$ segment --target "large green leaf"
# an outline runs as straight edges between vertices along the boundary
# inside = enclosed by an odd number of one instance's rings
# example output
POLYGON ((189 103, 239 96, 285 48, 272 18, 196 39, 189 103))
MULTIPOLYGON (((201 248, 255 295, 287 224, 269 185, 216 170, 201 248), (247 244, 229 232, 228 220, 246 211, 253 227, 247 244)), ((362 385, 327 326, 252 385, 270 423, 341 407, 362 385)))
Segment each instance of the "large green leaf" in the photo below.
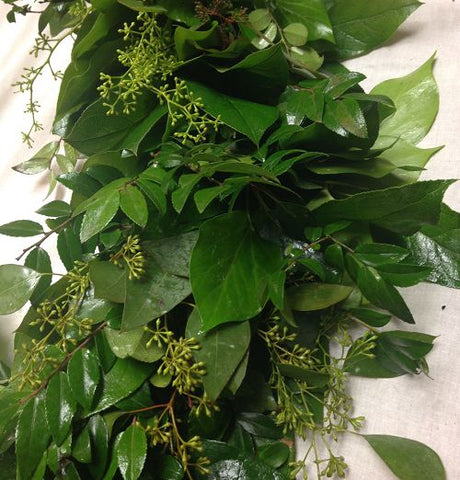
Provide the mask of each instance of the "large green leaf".
POLYGON ((90 270, 90 278, 94 288, 94 297, 101 298, 118 303, 124 303, 126 294, 125 289, 125 278, 126 274, 125 270, 109 261, 98 261, 94 260, 89 264, 90 270))
POLYGON ((12 264, 10 265, 0 265, 0 315, 6 315, 14 312, 20 309, 30 298, 41 277, 39 273, 27 267, 12 264))
POLYGON ((17 220, 0 226, 0 234, 9 236, 20 237, 26 237, 39 235, 43 233, 43 227, 38 223, 33 221, 27 220, 17 220))
POLYGON ((446 480, 446 474, 442 463, 437 453, 427 446, 417 441, 399 437, 387 435, 362 435, 392 471, 400 480, 446 480))
POLYGON ((35 470, 41 461, 49 442, 50 437, 46 421, 44 396, 37 395, 28 401, 21 413, 19 419, 16 432, 16 455, 18 472, 21 480, 29 480, 33 478, 35 470))
POLYGON ((69 384, 69 380, 67 374, 63 372, 59 372, 50 381, 46 391, 46 416, 49 429, 52 436, 57 446, 60 446, 65 440, 70 429, 71 423, 76 410, 76 402, 69 384))
POLYGON ((286 298, 289 305, 293 310, 302 311, 312 311, 325 309, 342 301, 349 296, 353 289, 352 287, 343 285, 320 283, 308 283, 302 285, 290 287, 286 292, 286 298))
POLYGON ((203 109, 215 117, 219 117, 223 122, 246 136, 257 145, 265 132, 277 119, 279 114, 277 108, 226 95, 193 81, 188 81, 187 84, 190 91, 194 93, 195 97, 199 97, 204 105, 203 109))
POLYGON ((142 472, 147 455, 147 441, 144 429, 140 425, 132 424, 121 434, 117 447, 116 453, 118 461, 119 468, 125 480, 137 480, 142 472))
POLYGON ((267 300, 267 289, 270 276, 283 266, 280 248, 264 240, 254 231, 245 213, 240 211, 236 211, 213 218, 201 226, 199 239, 193 251, 190 268, 190 276, 194 297, 203 322, 203 330, 208 330, 221 324, 236 321, 243 321, 253 317, 261 310, 267 300))
POLYGON ((440 212, 440 206, 445 191, 452 184, 454 180, 434 180, 380 190, 361 193, 350 196, 346 199, 330 201, 322 205, 313 212, 313 216, 316 222, 321 225, 345 220, 368 221, 398 233, 409 235, 419 230, 424 224, 437 223, 440 212))
POLYGON ((189 272, 189 266, 191 251, 196 241, 196 233, 192 232, 170 238, 165 238, 145 243, 143 246, 147 259, 145 276, 139 280, 126 280, 126 295, 122 323, 122 330, 128 330, 145 324, 169 311, 188 296, 192 292, 188 278, 189 272))
POLYGON ((359 0, 333 0, 329 14, 332 24, 337 46, 337 55, 341 58, 348 58, 365 53, 377 47, 390 38, 399 26, 421 4, 416 0, 381 0, 377 1, 359 0))
POLYGON ((201 327, 201 320, 198 311, 195 309, 190 316, 187 325, 187 336, 195 338, 199 343, 201 348, 193 353, 197 362, 204 362, 206 370, 206 374, 203 378, 203 385, 206 392, 211 401, 215 401, 238 368, 241 361, 245 355, 248 348, 251 337, 251 330, 248 322, 230 324, 222 325, 206 333, 202 332, 201 327))
POLYGON ((142 363, 132 359, 118 359, 110 371, 105 375, 103 389, 96 407, 93 409, 93 413, 101 411, 113 405, 119 401, 125 398, 137 390, 152 373, 155 368, 150 364, 142 363))
POLYGON ((91 405, 97 386, 98 386, 101 374, 99 364, 95 355, 89 349, 79 349, 73 354, 71 359, 69 362, 67 371, 71 390, 72 390, 74 397, 84 408, 89 409, 91 405))
POLYGON ((382 122, 379 134, 401 138, 406 141, 416 144, 423 139, 430 129, 436 117, 439 106, 439 97, 437 85, 432 72, 434 61, 434 55, 415 71, 403 77, 387 80, 373 88, 371 94, 385 95, 393 101, 396 107, 395 113, 387 118, 382 122))
POLYGON ((323 0, 311 0, 307 1, 301 0, 277 0, 275 13, 280 19, 284 26, 292 23, 299 22, 306 26, 308 30, 308 41, 319 40, 326 40, 333 43, 335 42, 331 23, 323 0))

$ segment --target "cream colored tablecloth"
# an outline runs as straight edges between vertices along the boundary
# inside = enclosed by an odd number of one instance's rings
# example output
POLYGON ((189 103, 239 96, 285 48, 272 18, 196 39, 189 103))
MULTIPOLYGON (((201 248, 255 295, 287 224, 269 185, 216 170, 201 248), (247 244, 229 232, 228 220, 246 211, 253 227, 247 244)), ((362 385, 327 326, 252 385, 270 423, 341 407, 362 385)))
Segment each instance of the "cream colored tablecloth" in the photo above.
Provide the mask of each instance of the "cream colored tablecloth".
MULTIPOLYGON (((365 432, 391 434, 412 438, 428 444, 439 453, 445 465, 449 480, 460 480, 460 410, 459 406, 460 392, 460 294, 456 291, 432 285, 422 285, 402 290, 403 294, 414 314, 420 331, 440 336, 429 359, 432 378, 406 376, 389 380, 351 379, 350 388, 356 402, 356 413, 367 417, 365 432)), ((364 57, 349 62, 348 67, 368 75, 364 85, 367 89, 387 78, 401 76, 412 71, 437 52, 435 74, 440 88, 441 104, 438 119, 422 146, 447 145, 436 155, 423 175, 423 179, 460 178, 460 102, 458 93, 460 74, 460 3, 447 0, 427 0, 387 45, 364 57)), ((40 206, 47 193, 47 179, 39 176, 25 176, 13 172, 9 167, 28 158, 31 152, 22 145, 19 133, 28 119, 23 113, 25 97, 14 94, 9 85, 20 76, 22 67, 31 63, 27 53, 32 44, 36 28, 33 18, 19 19, 17 25, 10 25, 3 19, 7 8, 0 6, 0 84, 2 88, 0 98, 0 224, 19 219, 31 218, 31 212, 40 206)), ((394 477, 373 453, 363 440, 350 435, 340 445, 339 451, 349 460, 349 480, 390 480, 394 477)), ((44 77, 37 92, 42 107, 41 116, 46 130, 35 137, 37 148, 47 140, 50 122, 53 114, 58 85, 49 78, 44 77)), ((21 316, 17 314, 0 318, 0 359, 9 359, 11 355, 11 335, 21 316)), ((0 237, 0 264, 11 263, 24 247, 30 244, 30 240, 0 237)), ((452 208, 460 210, 460 182, 448 189, 446 200, 452 208)), ((65 46, 58 61, 64 67, 69 52, 65 46)), ((53 269, 59 272, 63 268, 56 262, 53 269)))

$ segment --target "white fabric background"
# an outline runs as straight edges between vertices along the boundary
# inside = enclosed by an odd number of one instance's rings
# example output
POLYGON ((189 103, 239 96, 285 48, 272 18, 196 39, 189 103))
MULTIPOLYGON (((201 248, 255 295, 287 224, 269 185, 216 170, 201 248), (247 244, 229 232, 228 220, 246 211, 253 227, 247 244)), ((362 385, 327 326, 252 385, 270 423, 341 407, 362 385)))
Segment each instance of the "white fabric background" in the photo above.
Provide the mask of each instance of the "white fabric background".
MULTIPOLYGON (((352 379, 350 387, 356 402, 356 414, 365 415, 367 420, 364 432, 392 434, 416 439, 429 445, 439 453, 444 463, 449 480, 460 480, 460 410, 459 406, 460 336, 460 292, 433 285, 422 285, 402 290, 403 294, 414 314, 420 331, 440 336, 429 358, 432 380, 426 377, 403 377, 388 380, 352 379)), ((426 4, 414 13, 392 40, 377 51, 348 63, 348 67, 368 75, 364 85, 367 90, 384 79, 405 75, 419 66, 437 50, 435 73, 440 89, 441 105, 437 122, 421 146, 447 145, 444 149, 433 158, 423 179, 460 178, 460 164, 457 153, 460 149, 460 133, 458 83, 460 76, 460 4, 449 0, 427 0, 426 4)), ((7 9, 3 4, 0 8, 0 84, 2 88, 0 96, 0 224, 15 220, 32 218, 30 214, 42 204, 47 191, 46 177, 19 175, 9 168, 26 159, 49 138, 49 127, 59 86, 44 76, 37 91, 42 108, 41 116, 46 130, 36 136, 36 148, 30 151, 21 144, 20 132, 29 121, 23 113, 25 96, 15 95, 10 85, 19 77, 23 66, 32 64, 27 52, 32 45, 36 29, 34 17, 19 18, 16 25, 9 25, 4 18, 7 9)), ((394 477, 362 439, 349 434, 340 445, 340 452, 349 460, 349 480, 390 480, 394 477)), ((0 318, 0 360, 10 359, 12 333, 21 317, 20 313, 0 318)), ((16 256, 34 240, 9 238, 2 236, 0 240, 0 264, 13 263, 16 256)), ((453 209, 460 210, 460 182, 450 187, 445 199, 453 209)), ((58 61, 64 69, 69 50, 65 45, 58 61)), ((57 260, 54 266, 55 271, 63 271, 57 260)), ((399 323, 396 328, 406 328, 399 323)))

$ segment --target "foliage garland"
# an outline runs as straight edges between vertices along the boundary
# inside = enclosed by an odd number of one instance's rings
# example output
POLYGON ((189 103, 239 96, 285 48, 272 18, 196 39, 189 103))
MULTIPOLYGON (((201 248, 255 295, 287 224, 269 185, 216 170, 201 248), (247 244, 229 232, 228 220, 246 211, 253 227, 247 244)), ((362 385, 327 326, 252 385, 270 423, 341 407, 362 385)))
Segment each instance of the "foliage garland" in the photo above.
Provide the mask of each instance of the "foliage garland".
MULTIPOLYGON (((385 378, 429 372, 425 357, 433 347, 434 337, 414 331, 380 330, 394 317, 406 323, 416 323, 396 287, 407 287, 425 280, 456 288, 460 287, 458 230, 460 216, 441 201, 452 180, 418 181, 419 173, 437 149, 423 150, 416 146, 429 130, 437 114, 438 94, 432 71, 433 57, 408 76, 384 82, 366 94, 359 85, 365 75, 347 70, 339 61, 371 51, 386 41, 420 3, 414 0, 202 0, 71 0, 40 3, 40 11, 14 0, 2 0, 12 7, 7 20, 37 12, 39 33, 32 53, 44 61, 26 70, 16 86, 27 95, 31 122, 22 139, 32 145, 34 131, 41 129, 33 88, 43 69, 62 79, 53 130, 60 137, 14 168, 25 175, 50 171, 51 192, 57 181, 72 192, 70 203, 54 199, 38 209, 48 227, 23 219, 0 226, 2 235, 41 237, 20 255, 25 264, 0 265, 0 315, 14 312, 30 300, 31 305, 16 334, 14 365, 0 367, 0 464, 10 479, 200 479, 223 480, 346 477, 346 459, 334 453, 334 444, 345 431, 358 434, 364 418, 355 416, 346 381, 349 375, 385 378), (52 55, 69 35, 74 39, 71 61, 63 75, 53 70, 52 55), (54 234, 65 273, 58 281, 42 243, 54 234), (302 460, 295 455, 294 435, 309 439, 310 446, 302 460)), ((437 453, 416 441, 385 435, 362 435, 400 480, 446 478, 437 453)))

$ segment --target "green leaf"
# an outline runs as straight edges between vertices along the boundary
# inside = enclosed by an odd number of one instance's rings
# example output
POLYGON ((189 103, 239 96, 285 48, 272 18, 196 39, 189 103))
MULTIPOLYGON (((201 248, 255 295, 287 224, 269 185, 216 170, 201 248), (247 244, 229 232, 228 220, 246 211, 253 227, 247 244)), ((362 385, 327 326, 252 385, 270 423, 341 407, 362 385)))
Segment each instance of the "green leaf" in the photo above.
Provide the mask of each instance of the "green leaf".
POLYGON ((148 219, 148 210, 147 203, 143 194, 139 190, 139 189, 129 184, 126 188, 120 191, 120 206, 122 210, 133 222, 142 227, 145 227, 148 219))
POLYGON ((46 392, 46 418, 50 432, 57 446, 61 445, 68 435, 73 417, 76 411, 76 403, 71 390, 68 377, 64 372, 60 372, 52 378, 48 385, 46 392))
POLYGON ((203 329, 207 331, 221 324, 236 321, 243 321, 253 317, 261 310, 267 300, 267 288, 271 275, 282 267, 282 259, 279 247, 262 239, 253 231, 245 212, 236 211, 213 218, 201 226, 199 239, 192 253, 190 273, 193 294, 203 322, 203 329))
POLYGON ((175 458, 171 456, 162 454, 157 458, 155 460, 155 473, 158 477, 158 480, 182 480, 184 475, 184 471, 179 461, 175 458))
POLYGON ((94 292, 95 297, 102 298, 117 303, 124 303, 126 295, 125 288, 125 278, 126 274, 125 270, 109 261, 92 261, 89 265, 91 282, 93 283, 95 291, 94 292))
POLYGON ((198 311, 195 309, 190 316, 187 325, 186 335, 190 338, 195 338, 198 342, 201 348, 193 353, 197 362, 204 362, 207 374, 203 377, 203 385, 206 393, 211 401, 215 401, 228 383, 245 355, 248 348, 251 337, 251 330, 248 322, 222 325, 206 333, 202 332, 201 327, 201 320, 198 311))
POLYGON ((218 31, 218 23, 214 20, 211 27, 206 30, 199 30, 192 28, 185 28, 182 26, 178 26, 174 31, 174 41, 177 54, 179 60, 186 60, 192 57, 196 57, 204 50, 212 48, 217 48, 221 42, 218 31))
POLYGON ((386 80, 372 89, 371 94, 385 95, 393 101, 396 107, 396 112, 384 120, 381 125, 379 135, 397 137, 409 142, 416 144, 423 139, 430 129, 436 117, 439 106, 439 97, 437 85, 432 72, 434 61, 434 55, 426 63, 410 74, 400 78, 386 80))
POLYGON ((143 248, 147 258, 146 273, 142 279, 129 281, 126 277, 126 296, 121 330, 128 330, 145 324, 169 311, 188 296, 191 291, 190 283, 188 279, 189 271, 189 266, 191 251, 196 242, 196 231, 174 237, 160 239, 143 244, 143 248))
POLYGON ((90 205, 86 210, 81 226, 80 237, 81 241, 85 242, 105 228, 118 211, 120 200, 119 190, 113 189, 112 190, 106 191, 104 195, 99 195, 90 205))
POLYGON ((99 364, 95 355, 89 349, 78 349, 72 356, 69 362, 67 370, 70 386, 75 399, 86 409, 90 409, 95 392, 100 380, 101 374, 99 364))
POLYGON ((30 159, 12 167, 17 172, 29 175, 34 175, 42 172, 50 168, 51 163, 52 159, 56 152, 59 146, 58 142, 53 141, 47 144, 43 147, 30 159))
POLYGON ((103 389, 98 402, 92 413, 95 413, 106 409, 135 392, 151 375, 154 368, 151 364, 143 363, 128 358, 126 359, 118 359, 110 371, 105 376, 103 389))
POLYGON ((314 219, 320 226, 337 221, 349 220, 364 221, 370 221, 391 231, 405 235, 409 235, 414 233, 427 223, 434 223, 438 222, 441 201, 445 191, 454 182, 451 180, 436 180, 432 181, 425 181, 399 187, 393 187, 381 190, 359 193, 342 200, 334 200, 323 204, 313 212, 314 219))
POLYGON ((103 476, 106 470, 108 451, 108 430, 104 420, 100 415, 93 415, 89 420, 87 425, 89 433, 91 448, 91 462, 88 466, 92 478, 96 480, 100 480, 103 476))
POLYGON ((73 231, 72 227, 67 227, 58 234, 57 241, 57 249, 61 260, 67 270, 71 270, 74 266, 74 262, 82 259, 83 255, 83 251, 81 243, 79 238, 77 234, 73 231))
POLYGON ((200 98, 204 105, 203 109, 217 119, 218 115, 222 121, 239 132, 244 134, 257 145, 265 132, 278 118, 278 110, 274 107, 226 95, 196 82, 188 81, 187 84, 190 91, 194 93, 195 97, 200 98))
POLYGON ((272 417, 265 414, 244 412, 238 415, 236 419, 237 423, 246 431, 252 435, 269 439, 277 440, 281 439, 283 435, 281 427, 277 425, 272 417))
POLYGON ((264 8, 259 8, 249 12, 248 19, 255 30, 261 31, 265 30, 271 22, 270 12, 264 8))
POLYGON ((144 429, 140 426, 136 424, 131 424, 121 435, 116 452, 119 468, 125 480, 137 480, 139 477, 143 469, 147 454, 147 441, 144 429))
POLYGON ((409 255, 409 251, 406 249, 397 245, 378 243, 362 243, 355 250, 356 257, 365 264, 372 266, 379 266, 385 264, 392 264, 401 261, 409 255))
POLYGON ((50 286, 52 279, 52 269, 50 257, 47 252, 39 247, 34 248, 25 259, 25 266, 39 273, 45 274, 39 280, 31 296, 31 303, 35 305, 39 302, 45 290, 50 286))
POLYGON ((330 18, 332 23, 337 47, 337 55, 341 58, 348 58, 365 53, 377 47, 390 38, 399 26, 406 18, 421 5, 417 0, 388 0, 376 2, 370 2, 366 0, 334 0, 332 7, 329 11, 330 18))
POLYGON ((306 2, 302 0, 277 0, 275 14, 280 18, 282 25, 287 25, 294 22, 300 22, 308 29, 309 41, 318 40, 326 40, 333 43, 335 42, 331 22, 323 0, 310 0, 306 2))
POLYGON ((386 280, 392 284, 399 287, 409 287, 417 284, 425 280, 431 274, 431 268, 416 265, 406 264, 384 264, 377 267, 379 274, 386 280))
POLYGON ((290 45, 295 46, 303 46, 307 42, 308 32, 307 27, 301 23, 294 22, 286 26, 283 30, 283 35, 285 39, 290 45))
POLYGON ((0 265, 0 315, 6 315, 14 312, 18 310, 28 301, 31 296, 41 277, 39 273, 29 268, 13 264, 9 265, 0 265))
POLYGON ((166 11, 163 7, 155 5, 147 5, 141 0, 116 0, 121 4, 127 7, 132 10, 139 12, 144 12, 163 13, 166 11))
POLYGON ((286 292, 286 299, 289 305, 293 310, 302 311, 312 311, 325 309, 342 301, 349 296, 353 289, 354 288, 343 285, 320 283, 309 283, 307 284, 290 287, 286 292))
POLYGON ((324 108, 323 122, 325 126, 337 134, 344 137, 348 136, 350 134, 354 135, 360 138, 367 138, 368 134, 366 120, 358 102, 349 98, 345 98, 341 100, 333 100, 330 96, 326 96, 325 109, 324 108))
POLYGON ((35 212, 49 217, 63 217, 70 216, 72 212, 71 208, 69 204, 63 201, 59 200, 54 200, 41 207, 41 208, 35 212))
POLYGON ((92 459, 92 454, 91 441, 89 429, 87 425, 80 433, 76 438, 72 446, 72 455, 78 462, 87 464, 91 463, 92 459))
POLYGON ((33 478, 35 471, 43 457, 49 442, 50 438, 46 422, 45 409, 45 405, 43 396, 37 395, 28 401, 20 414, 16 432, 16 455, 18 472, 20 476, 21 480, 29 480, 33 478))
POLYGON ((290 454, 290 450, 288 446, 282 441, 268 443, 263 445, 258 448, 258 458, 263 462, 273 468, 277 469, 284 465, 288 461, 290 454))
POLYGON ((90 197, 98 191, 101 187, 101 183, 84 172, 71 172, 60 175, 56 179, 63 185, 76 193, 83 195, 85 197, 90 197))
POLYGON ((166 196, 161 187, 154 183, 145 179, 140 178, 137 183, 140 188, 158 210, 161 215, 163 215, 166 213, 167 205, 166 196))
POLYGON ((446 474, 442 463, 437 453, 427 446, 417 441, 399 437, 387 435, 362 435, 395 475, 402 480, 446 480, 446 474))
POLYGON ((330 378, 329 374, 325 373, 320 373, 313 370, 309 370, 304 368, 293 365, 285 364, 279 364, 278 362, 277 366, 281 374, 286 377, 298 379, 308 383, 309 387, 324 387, 330 382, 330 378))
POLYGON ((104 331, 106 337, 110 347, 115 355, 119 358, 125 358, 132 355, 136 350, 144 334, 144 328, 141 327, 124 332, 106 327, 104 331))
POLYGON ((408 323, 415 323, 412 315, 404 300, 396 289, 388 282, 374 269, 370 267, 364 267, 359 269, 357 284, 359 288, 365 297, 376 306, 387 310, 402 320, 408 323))
POLYGON ((368 308, 359 307, 348 310, 350 314, 357 318, 366 324, 373 327, 383 327, 391 320, 391 316, 368 308))
POLYGON ((43 233, 43 227, 39 223, 28 220, 18 220, 0 226, 0 234, 9 236, 22 237, 27 237, 39 235, 43 233))

